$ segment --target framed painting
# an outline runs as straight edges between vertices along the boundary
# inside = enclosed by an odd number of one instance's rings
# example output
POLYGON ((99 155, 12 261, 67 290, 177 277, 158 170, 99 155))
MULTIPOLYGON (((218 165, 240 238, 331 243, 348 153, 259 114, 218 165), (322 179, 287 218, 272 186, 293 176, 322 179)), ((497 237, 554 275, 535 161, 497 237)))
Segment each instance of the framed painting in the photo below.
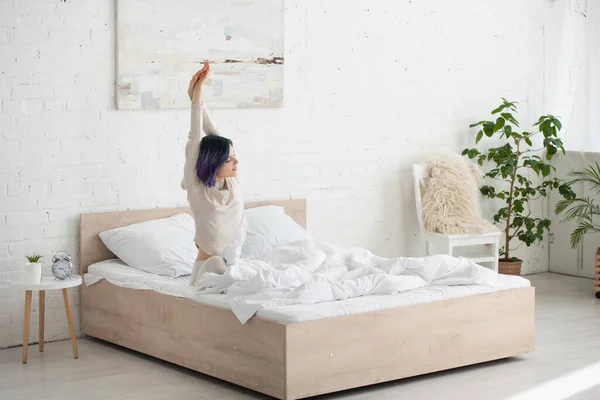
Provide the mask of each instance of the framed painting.
POLYGON ((186 89, 192 76, 207 59, 211 65, 211 75, 204 93, 204 100, 210 108, 277 108, 283 106, 284 22, 284 0, 159 0, 117 0, 117 87, 116 100, 118 109, 166 109, 189 108, 190 103, 186 89))

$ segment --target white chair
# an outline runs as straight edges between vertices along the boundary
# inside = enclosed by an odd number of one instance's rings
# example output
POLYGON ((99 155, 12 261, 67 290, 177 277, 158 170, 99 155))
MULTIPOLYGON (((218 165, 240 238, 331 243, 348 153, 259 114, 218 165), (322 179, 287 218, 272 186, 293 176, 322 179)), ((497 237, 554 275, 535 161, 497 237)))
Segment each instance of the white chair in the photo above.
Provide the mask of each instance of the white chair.
POLYGON ((426 251, 426 255, 441 254, 453 255, 454 248, 467 246, 484 245, 488 253, 474 256, 476 257, 469 256, 468 258, 478 264, 487 263, 491 263, 494 270, 498 271, 498 255, 501 232, 499 231, 480 234, 471 234, 451 235, 425 231, 422 213, 422 205, 421 188, 425 175, 425 166, 421 164, 413 165, 413 172, 417 213, 420 230, 422 235, 425 239, 426 251))

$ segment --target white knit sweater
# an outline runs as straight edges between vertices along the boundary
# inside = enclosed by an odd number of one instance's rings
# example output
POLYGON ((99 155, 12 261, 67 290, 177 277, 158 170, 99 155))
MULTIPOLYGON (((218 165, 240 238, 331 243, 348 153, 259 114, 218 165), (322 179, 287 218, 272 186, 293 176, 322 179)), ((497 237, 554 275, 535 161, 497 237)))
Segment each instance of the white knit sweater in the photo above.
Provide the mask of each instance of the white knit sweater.
POLYGON ((183 184, 187 192, 187 198, 194 216, 196 229, 195 242, 204 252, 210 255, 221 255, 226 248, 233 246, 239 248, 245 239, 246 225, 244 214, 244 203, 237 178, 226 178, 220 189, 216 187, 208 187, 197 178, 196 167, 199 151, 200 141, 204 133, 211 135, 219 135, 210 120, 203 105, 192 104, 191 115, 191 126, 185 151, 185 160, 183 184))

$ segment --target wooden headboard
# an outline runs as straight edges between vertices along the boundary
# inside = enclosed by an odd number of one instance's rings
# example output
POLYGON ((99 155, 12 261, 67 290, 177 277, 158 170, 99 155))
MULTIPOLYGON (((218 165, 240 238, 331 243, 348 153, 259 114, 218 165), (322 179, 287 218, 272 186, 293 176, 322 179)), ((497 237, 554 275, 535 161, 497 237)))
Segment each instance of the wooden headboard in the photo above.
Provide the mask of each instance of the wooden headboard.
MULTIPOLYGON (((169 217, 179 213, 186 213, 191 214, 190 208, 185 207, 180 208, 162 208, 139 210, 132 210, 116 212, 90 213, 81 214, 80 225, 80 275, 86 274, 89 265, 112 258, 117 258, 104 244, 100 239, 98 235, 102 231, 145 221, 169 217)), ((286 214, 290 216, 297 223, 306 229, 306 200, 284 200, 282 201, 270 201, 247 203, 245 208, 251 208, 268 205, 275 205, 283 207, 286 214)))

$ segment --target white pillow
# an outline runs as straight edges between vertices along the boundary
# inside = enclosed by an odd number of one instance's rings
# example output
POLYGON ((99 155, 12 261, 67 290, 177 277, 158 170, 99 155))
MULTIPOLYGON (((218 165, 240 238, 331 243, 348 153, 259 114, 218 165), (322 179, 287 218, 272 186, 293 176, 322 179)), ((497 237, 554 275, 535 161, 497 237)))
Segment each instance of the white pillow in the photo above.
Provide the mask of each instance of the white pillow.
POLYGON ((182 213, 166 218, 152 220, 112 229, 101 232, 99 236, 109 250, 130 267, 165 276, 176 277, 191 274, 194 262, 198 253, 194 243, 195 225, 193 217, 186 213, 182 213))
POLYGON ((247 234, 246 239, 242 247, 241 258, 254 258, 275 248, 283 246, 289 243, 309 237, 308 233, 290 217, 284 212, 284 208, 279 206, 264 206, 245 210, 245 214, 247 222, 247 234))

